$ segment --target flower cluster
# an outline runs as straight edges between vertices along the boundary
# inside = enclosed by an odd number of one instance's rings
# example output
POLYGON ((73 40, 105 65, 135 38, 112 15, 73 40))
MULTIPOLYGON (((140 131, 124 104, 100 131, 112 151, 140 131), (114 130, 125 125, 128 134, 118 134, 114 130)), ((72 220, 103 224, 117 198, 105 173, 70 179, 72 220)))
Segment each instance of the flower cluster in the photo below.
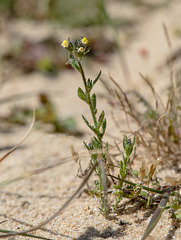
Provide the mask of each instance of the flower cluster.
POLYGON ((66 40, 62 40, 64 41, 60 45, 69 51, 69 62, 72 64, 71 62, 74 61, 80 61, 84 55, 88 53, 90 50, 90 48, 88 46, 89 41, 88 40, 86 37, 81 37, 81 39, 73 41, 70 41, 70 39, 66 40))
POLYGON ((85 47, 89 42, 88 40, 85 36, 84 38, 81 38, 81 40, 79 40, 72 42, 74 41, 70 42, 69 38, 67 42, 67 40, 63 40, 62 44, 60 45, 63 47, 67 49, 69 49, 67 48, 71 45, 72 47, 73 43, 77 43, 77 45, 80 45, 81 42, 85 47))

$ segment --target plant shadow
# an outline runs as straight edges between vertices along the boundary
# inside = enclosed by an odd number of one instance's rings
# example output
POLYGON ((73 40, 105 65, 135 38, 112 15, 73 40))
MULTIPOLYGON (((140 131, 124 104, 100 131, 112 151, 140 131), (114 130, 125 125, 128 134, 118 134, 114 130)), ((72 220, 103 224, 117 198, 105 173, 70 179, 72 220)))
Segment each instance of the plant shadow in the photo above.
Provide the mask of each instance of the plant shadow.
POLYGON ((109 227, 102 231, 102 232, 92 227, 88 227, 86 231, 81 235, 77 238, 74 239, 77 240, 88 240, 100 238, 106 239, 112 237, 122 237, 126 234, 124 232, 125 228, 123 228, 119 227, 119 228, 115 230, 111 230, 113 229, 109 227))

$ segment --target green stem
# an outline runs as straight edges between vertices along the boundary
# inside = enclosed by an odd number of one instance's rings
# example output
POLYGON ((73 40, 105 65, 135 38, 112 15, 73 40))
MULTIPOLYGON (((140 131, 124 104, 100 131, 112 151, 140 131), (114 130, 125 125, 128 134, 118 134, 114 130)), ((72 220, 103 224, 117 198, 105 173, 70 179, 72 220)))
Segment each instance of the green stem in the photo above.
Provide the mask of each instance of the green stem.
MULTIPOLYGON (((163 194, 165 192, 163 191, 162 191, 154 189, 148 187, 142 186, 143 189, 148 191, 153 192, 160 194, 163 194)), ((108 174, 107 176, 109 176, 116 179, 131 185, 134 186, 138 185, 136 184, 131 182, 120 178, 116 177, 112 175, 108 174)))
POLYGON ((86 78, 81 64, 79 60, 78 62, 78 66, 79 64, 80 71, 83 81, 86 92, 87 90, 86 78))
MULTIPOLYGON (((81 64, 79 60, 78 62, 79 66, 81 75, 82 77, 85 89, 86 92, 88 97, 89 106, 93 120, 95 128, 96 126, 97 128, 97 121, 93 108, 90 96, 90 92, 88 91, 87 86, 85 75, 81 64)), ((99 139, 100 141, 100 139, 98 135, 99 134, 96 134, 99 139)))

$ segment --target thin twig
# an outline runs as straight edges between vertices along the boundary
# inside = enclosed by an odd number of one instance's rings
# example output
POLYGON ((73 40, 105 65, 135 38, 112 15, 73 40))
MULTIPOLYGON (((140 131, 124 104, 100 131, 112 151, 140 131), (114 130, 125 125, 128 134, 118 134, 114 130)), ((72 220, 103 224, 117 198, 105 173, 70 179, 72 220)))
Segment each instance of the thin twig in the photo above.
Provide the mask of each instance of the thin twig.
POLYGON ((1 162, 9 155, 17 149, 25 140, 28 136, 32 130, 35 120, 35 108, 33 111, 33 116, 31 124, 27 132, 23 137, 18 144, 9 150, 4 156, 0 158, 0 162, 1 162))

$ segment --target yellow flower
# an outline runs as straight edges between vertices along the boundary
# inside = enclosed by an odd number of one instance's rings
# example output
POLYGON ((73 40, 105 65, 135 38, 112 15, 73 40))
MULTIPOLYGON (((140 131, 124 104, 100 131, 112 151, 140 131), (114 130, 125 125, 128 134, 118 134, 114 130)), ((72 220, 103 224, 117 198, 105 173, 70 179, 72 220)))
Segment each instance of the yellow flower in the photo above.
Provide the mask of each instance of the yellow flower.
POLYGON ((87 45, 89 41, 88 40, 88 39, 84 37, 83 39, 82 37, 82 43, 87 45))
POLYGON ((69 44, 67 40, 63 40, 62 44, 61 45, 62 47, 67 48, 69 44))

